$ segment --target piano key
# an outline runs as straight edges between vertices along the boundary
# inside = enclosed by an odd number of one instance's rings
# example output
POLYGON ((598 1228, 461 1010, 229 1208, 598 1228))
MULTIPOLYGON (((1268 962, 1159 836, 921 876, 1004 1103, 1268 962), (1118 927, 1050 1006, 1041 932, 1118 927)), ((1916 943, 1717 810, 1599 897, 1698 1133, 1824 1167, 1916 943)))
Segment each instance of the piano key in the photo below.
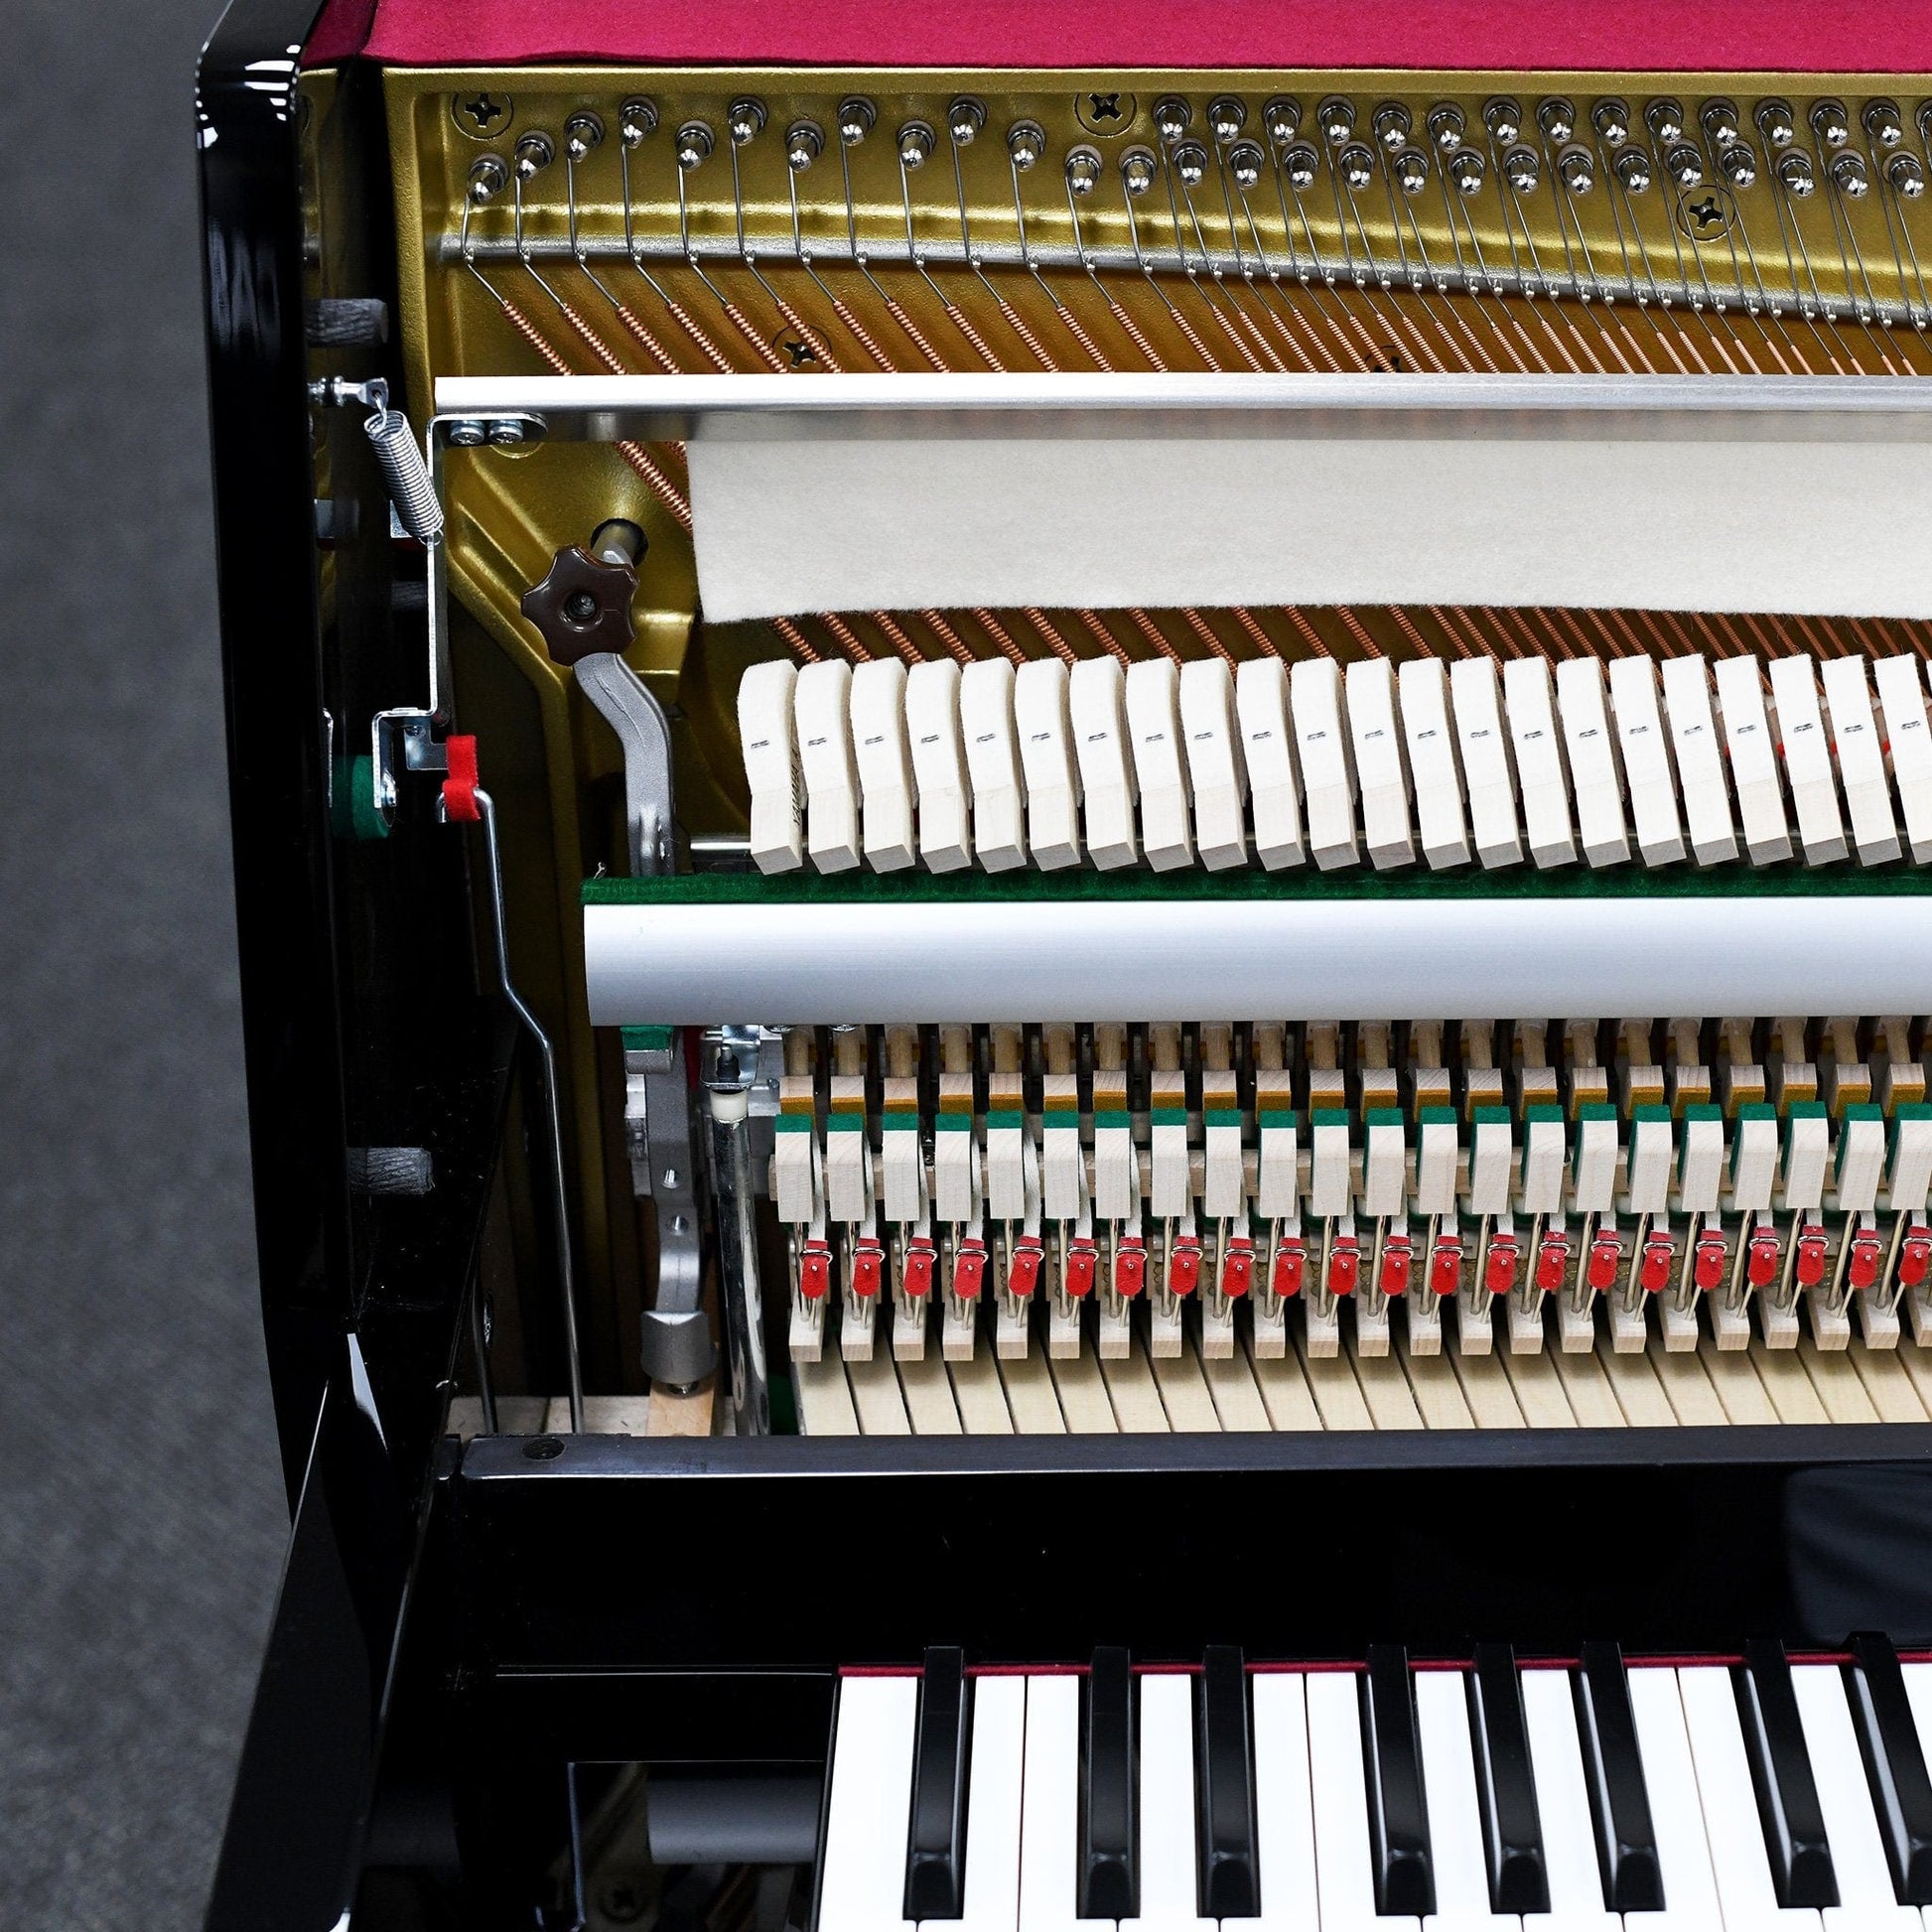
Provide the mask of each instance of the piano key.
POLYGON ((1180 1355, 1151 1358, 1154 1376, 1171 1430, 1175 1433, 1219 1433, 1220 1422, 1204 1380, 1191 1337, 1185 1337, 1180 1355))
POLYGON ((1647 1782, 1638 1743, 1629 1684, 1617 1645, 1590 1641, 1583 1646, 1582 1667, 1573 1680, 1582 1749, 1606 1905, 1615 1912, 1657 1912, 1666 1901, 1647 1782))
POLYGON ((1256 1917, 1260 1909, 1256 1872, 1256 1799, 1253 1784, 1247 1685, 1242 1651, 1233 1645, 1208 1645, 1194 1699, 1198 1825, 1199 1900, 1202 1913, 1214 1919, 1256 1917))
POLYGON ((927 1648, 919 1681, 904 1893, 906 1917, 917 1919, 958 1919, 963 1894, 968 1688, 962 1651, 955 1647, 927 1648))
POLYGON ((1049 1357, 1049 1368, 1068 1434, 1115 1434, 1119 1429, 1098 1360, 1089 1349, 1076 1356, 1063 1358, 1049 1357))
POLYGON ((1607 720, 1602 665, 1594 657, 1581 657, 1561 662, 1556 671, 1557 699, 1575 794, 1579 832, 1585 857, 1592 867, 1628 862, 1629 847, 1622 778, 1613 736, 1607 720))
MULTIPOLYGON (((1025 1750, 1017 1932, 1113 1932, 1112 1916, 1085 1917, 1079 1895, 1081 1680, 1070 1674, 1030 1676, 1026 1681, 1025 1750)), ((835 1932, 821 1917, 823 1932, 835 1932)))
POLYGON ((982 1677, 973 1684, 971 1761, 966 1810, 963 1909, 955 1916, 934 1915, 934 1932, 1017 1932, 1020 1904, 1027 1679, 1015 1675, 982 1677))
POLYGON ((1060 1435, 1068 1432, 1051 1375, 1037 1338, 1032 1340, 1024 1357, 995 1358, 1016 1434, 1060 1435))
POLYGON ((1283 1356, 1271 1357, 1255 1353, 1250 1346, 1249 1363, 1271 1427, 1278 1432, 1321 1432, 1326 1424, 1311 1391, 1299 1356, 1293 1349, 1283 1356))
POLYGON ((1370 863, 1378 869, 1406 866, 1414 862, 1415 848, 1409 781, 1395 716, 1394 671, 1386 658, 1369 658, 1350 663, 1344 676, 1344 695, 1356 768, 1363 833, 1370 863))
POLYGON ((1353 1673, 1311 1673, 1306 1682, 1316 1877, 1321 1932, 1422 1932, 1419 1915, 1381 1916, 1370 1839, 1361 1694, 1353 1673))
POLYGON ((896 1366, 907 1416, 914 1434, 957 1436, 963 1432, 945 1363, 936 1350, 929 1349, 919 1357, 896 1357, 896 1366))
POLYGON ((971 797, 960 719, 960 666, 949 658, 915 665, 908 672, 905 698, 908 735, 918 806, 918 840, 920 856, 926 867, 934 873, 957 871, 972 864, 971 797))
POLYGON ((1626 1914, 1626 1932, 1721 1932, 1723 1921, 1698 1802, 1697 1785, 1674 1669, 1642 1666, 1627 1672, 1630 1705, 1654 1830, 1663 1895, 1662 1910, 1626 1914))
POLYGON ((1305 1333, 1298 1329, 1294 1335, 1296 1353, 1325 1430, 1371 1430, 1374 1426, 1373 1416, 1364 1399, 1350 1358, 1345 1351, 1329 1357, 1310 1354, 1305 1333))
POLYGON ((851 724, 862 797, 864 857, 875 871, 886 872, 911 867, 917 858, 913 819, 914 796, 906 733, 904 698, 906 668, 898 658, 881 659, 855 667, 850 692, 851 724))
POLYGON ((1436 1909, 1425 1786, 1412 1675, 1404 1646, 1371 1643, 1361 1684, 1368 1819, 1376 1900, 1382 1916, 1431 1915, 1436 1909))
POLYGON ((1765 710, 1762 671, 1756 656, 1720 659, 1715 666, 1714 675, 1745 848, 1753 864, 1764 865, 1790 859, 1792 846, 1773 733, 1765 710))
POLYGON ((1922 1922, 1917 1908, 1898 1902, 1859 1749, 1843 1673, 1837 1665, 1800 1665, 1789 1672, 1814 1774, 1837 1884, 1837 1903, 1823 1913, 1826 1932, 1919 1932, 1922 1922))
POLYGON ((1189 797, 1182 757, 1177 668, 1171 659, 1137 661, 1128 668, 1126 687, 1128 731, 1140 800, 1145 864, 1157 872, 1192 864, 1194 856, 1189 797))
POLYGON ((1314 1932, 1320 1922, 1317 1898, 1313 1806, 1311 1778, 1305 1680, 1299 1673, 1267 1672, 1252 1678, 1251 1695, 1259 1905, 1255 1917, 1222 1920, 1221 1932, 1314 1932))
POLYGON ((1146 1675, 1140 1679, 1138 1777, 1138 1916, 1121 1919, 1121 1932, 1216 1932, 1212 1921, 1200 1915, 1198 1896, 1193 1692, 1192 1675, 1175 1672, 1146 1675))
POLYGON ((1550 1894, 1544 1868, 1536 1785, 1532 1772, 1522 1697, 1522 1677, 1508 1644, 1477 1644, 1466 1686, 1475 1753, 1476 1790, 1480 1807, 1491 1904, 1498 1913, 1541 1913, 1550 1910, 1550 1894))
POLYGON ((1004 657, 977 660, 962 669, 959 690, 960 720, 973 798, 974 838, 981 867, 990 872, 1013 870, 1027 864, 1025 793, 1014 715, 1014 665, 1004 657))
POLYGON ((1815 1932, 1821 1923, 1816 1909, 1780 1905, 1748 1759, 1730 1670, 1721 1666, 1680 1669, 1679 1688, 1694 1761, 1705 1829, 1726 1932, 1815 1932))
POLYGON ((995 1359, 990 1351, 982 1349, 971 1358, 946 1363, 963 1430, 967 1435, 1007 1435, 1016 1434, 995 1359))
POLYGON ((803 864, 802 777, 798 762, 794 710, 796 668, 787 660, 771 660, 749 667, 741 681, 737 698, 737 713, 747 783, 751 794, 750 858, 762 874, 794 871, 803 864))
POLYGON ((1267 1432, 1272 1425, 1247 1357, 1238 1344, 1232 1356, 1205 1359, 1200 1366, 1222 1430, 1226 1432, 1253 1433, 1267 1432))
POLYGON ((1932 1904, 1932 1781, 1914 1718, 1903 1670, 1887 1637, 1862 1632, 1851 1639, 1855 1660, 1847 1675, 1847 1693, 1878 1824, 1892 1875, 1894 1892, 1902 1902, 1923 1907, 1932 1904))
POLYGON ((808 1436, 857 1436, 860 1432, 842 1360, 834 1343, 828 1345, 816 1360, 792 1360, 793 1389, 797 1400, 800 1434, 808 1436))
POLYGON ((1514 1914, 1496 1914, 1492 1906, 1471 1737, 1471 1720, 1464 1672, 1425 1671, 1412 1674, 1416 1731, 1426 1796, 1427 1828, 1435 1908, 1424 1920, 1424 1932, 1516 1932, 1521 1920, 1514 1914))
POLYGON ((1742 1732, 1768 1848, 1774 1886, 1782 1905, 1822 1907, 1839 1903, 1819 1797, 1789 1669, 1781 1646, 1774 1640, 1755 1640, 1746 1646, 1746 1663, 1735 1681, 1742 1732))
POLYGON ((1118 1647, 1096 1648, 1081 1694, 1081 1721, 1078 1893, 1080 1914, 1090 1918, 1131 1918, 1135 1912, 1136 1797, 1134 1683, 1128 1650, 1118 1647))
POLYGON ((855 869, 860 863, 862 851, 859 811, 859 781, 852 740, 849 706, 852 666, 839 660, 805 666, 793 686, 796 733, 807 799, 806 822, 807 850, 815 868, 826 873, 855 869))
POLYGON ((1470 856, 1462 781, 1453 734, 1449 720, 1447 675, 1440 660, 1428 658, 1407 660, 1397 671, 1399 702, 1413 779, 1422 855, 1434 870, 1466 864, 1470 856))
POLYGON ((1256 859, 1269 871, 1305 863, 1306 856, 1300 799, 1300 785, 1287 710, 1287 673, 1279 658, 1266 657, 1243 660, 1236 672, 1237 724, 1247 770, 1256 859))
POLYGON ((1693 855, 1701 866, 1733 861, 1738 852, 1729 791, 1711 703, 1709 667, 1702 654, 1666 659, 1660 674, 1680 782, 1687 830, 1693 855))
POLYGON ((1520 1683, 1524 1725, 1536 1798, 1548 1910, 1525 1915, 1523 1932, 1620 1932, 1617 1915, 1604 1909, 1604 1877, 1598 1861, 1588 1787, 1586 1779, 1571 1673, 1553 1668, 1522 1671, 1520 1683))
POLYGON ((911 1675, 892 1677, 845 1677, 838 1692, 823 1853, 820 1860, 816 1924, 827 1932, 913 1932, 903 1912, 907 1838, 919 1681, 911 1675))
POLYGON ((1522 845, 1515 778, 1501 711, 1495 661, 1485 656, 1457 661, 1449 670, 1450 698, 1466 786, 1471 828, 1477 857, 1485 868, 1493 869, 1521 863, 1522 845))
POLYGON ((1071 668, 1068 693, 1071 735, 1078 766, 1088 853, 1097 869, 1109 870, 1134 864, 1139 859, 1135 790, 1127 737, 1123 667, 1112 656, 1083 659, 1071 668))
POLYGON ((860 1433, 869 1437, 910 1435, 912 1431, 894 1362, 883 1348, 861 1359, 848 1353, 844 1364, 860 1433))

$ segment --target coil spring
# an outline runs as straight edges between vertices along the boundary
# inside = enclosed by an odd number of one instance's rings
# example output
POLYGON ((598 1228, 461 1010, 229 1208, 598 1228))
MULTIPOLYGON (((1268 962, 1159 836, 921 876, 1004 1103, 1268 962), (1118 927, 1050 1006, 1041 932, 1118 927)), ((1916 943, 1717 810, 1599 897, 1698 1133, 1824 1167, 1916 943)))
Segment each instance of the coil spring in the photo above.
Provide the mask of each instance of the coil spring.
POLYGON ((364 427, 403 527, 427 548, 440 542, 445 526, 444 513, 406 415, 380 407, 365 420, 364 427))

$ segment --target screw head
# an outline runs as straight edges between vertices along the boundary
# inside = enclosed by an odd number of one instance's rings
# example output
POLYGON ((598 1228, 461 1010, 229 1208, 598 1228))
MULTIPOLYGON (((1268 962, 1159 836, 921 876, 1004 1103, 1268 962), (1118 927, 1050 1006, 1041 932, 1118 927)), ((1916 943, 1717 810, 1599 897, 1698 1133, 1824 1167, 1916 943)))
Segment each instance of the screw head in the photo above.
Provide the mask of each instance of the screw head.
POLYGON ((1323 136, 1330 146, 1338 148, 1345 144, 1352 135, 1355 123, 1355 109, 1353 103, 1344 96, 1332 95, 1321 101, 1316 108, 1316 120, 1323 136))
POLYGON ((1389 102, 1376 107, 1372 119, 1371 125, 1376 138, 1385 151, 1394 154, 1406 146, 1413 129, 1413 121, 1408 109, 1399 103, 1389 102))
POLYGON ((492 447, 506 448, 520 446, 525 440, 524 424, 514 420, 499 420, 489 424, 487 431, 487 441, 492 447))
POLYGON ((818 124, 810 120, 799 120, 791 124, 785 135, 787 165, 793 173, 803 173, 822 154, 824 143, 823 133, 818 124))
POLYGON ((1267 102, 1263 110, 1263 121, 1268 137, 1278 148, 1285 147, 1294 141, 1300 129, 1302 111, 1299 102, 1288 96, 1276 96, 1267 102))
POLYGON ((483 446, 485 441, 485 432, 483 423, 475 421, 462 421, 452 425, 449 432, 449 441, 454 448, 475 448, 483 446))
POLYGON ((934 152, 936 142, 932 129, 921 121, 908 121, 899 128, 897 137, 897 154, 901 165, 909 171, 921 168, 934 152))
POLYGON ((1068 189, 1076 197, 1083 198, 1089 195, 1097 188, 1103 174, 1103 165, 1099 153, 1091 147, 1075 146, 1067 155, 1064 172, 1068 189))
POLYGON ((711 129, 704 121, 694 119, 683 123, 677 131, 675 139, 675 157, 678 168, 687 173, 695 171, 711 156, 715 143, 711 129))
POLYGON ((877 109, 868 98, 854 95, 841 100, 838 110, 838 128, 842 145, 849 148, 861 145, 877 123, 877 109))
POLYGON ((1606 146, 1614 149, 1622 147, 1629 140, 1630 130, 1629 110, 1625 102, 1616 97, 1607 97, 1597 101, 1591 111, 1591 123, 1606 146))
POLYGON ((533 1439, 525 1444, 522 1451, 525 1458, 535 1461, 545 1461, 557 1459, 563 1455, 565 1445, 555 1437, 544 1436, 533 1439))
POLYGON ((659 122, 658 110, 653 102, 645 97, 633 97, 624 101, 620 110, 620 137, 626 149, 634 149, 649 135, 655 132, 659 122))

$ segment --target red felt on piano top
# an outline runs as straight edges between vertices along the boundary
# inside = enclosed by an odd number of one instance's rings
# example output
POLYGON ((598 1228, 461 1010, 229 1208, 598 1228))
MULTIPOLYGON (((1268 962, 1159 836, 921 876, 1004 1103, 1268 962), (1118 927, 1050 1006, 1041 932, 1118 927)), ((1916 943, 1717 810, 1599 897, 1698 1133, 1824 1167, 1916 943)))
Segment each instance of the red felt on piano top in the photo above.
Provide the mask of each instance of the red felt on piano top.
POLYGON ((1932 67, 1932 0, 1721 0, 1697 7, 1674 0, 1554 0, 1530 8, 1504 0, 1432 0, 1406 7, 1368 7, 1355 0, 1303 0, 1230 7, 1225 0, 1150 0, 1104 7, 1044 4, 1044 0, 961 0, 939 7, 907 7, 897 0, 329 0, 306 54, 311 66, 361 55, 400 66, 483 65, 561 60, 677 64, 1021 68, 1302 68, 1664 69, 1693 71, 1912 72, 1932 67))

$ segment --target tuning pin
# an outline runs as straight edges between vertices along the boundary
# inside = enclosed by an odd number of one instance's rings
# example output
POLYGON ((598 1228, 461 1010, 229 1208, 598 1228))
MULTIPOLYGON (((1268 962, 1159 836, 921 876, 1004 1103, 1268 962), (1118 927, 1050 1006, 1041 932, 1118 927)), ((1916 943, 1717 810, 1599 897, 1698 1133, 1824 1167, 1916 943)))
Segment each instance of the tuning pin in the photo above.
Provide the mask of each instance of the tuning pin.
POLYGON ((1556 96, 1547 98, 1539 103, 1536 116, 1538 125, 1549 140, 1557 144, 1567 143, 1575 132, 1576 114, 1573 103, 1567 98, 1556 96))
POLYGON ((1652 187, 1653 175, 1648 157, 1635 147, 1627 147, 1617 153, 1613 166, 1619 182, 1627 194, 1644 194, 1652 187))
POLYGON ((553 162, 555 154, 554 144, 547 133, 533 130, 520 137, 514 146, 513 157, 515 172, 520 179, 527 181, 553 162))
POLYGON ((583 162, 603 141, 605 132, 602 120, 595 114, 588 111, 579 111, 570 116, 563 127, 566 157, 574 164, 583 162))
POLYGON ((1204 177, 1208 162, 1207 152, 1200 143, 1188 141, 1175 147, 1172 157, 1174 170, 1185 187, 1191 188, 1199 185, 1204 177))
POLYGON ((1678 142, 1667 148, 1664 158, 1665 170, 1680 189, 1693 189, 1701 185, 1705 178, 1703 156, 1697 148, 1688 142, 1678 142))
POLYGON ((1845 196, 1854 200, 1861 199, 1868 192, 1869 176, 1863 157, 1857 153, 1848 151, 1837 155, 1830 164, 1833 182, 1845 196))
POLYGON ((1656 140, 1663 143, 1676 142, 1683 134, 1684 118, 1681 104, 1673 98, 1661 97, 1648 102, 1644 116, 1645 123, 1656 140))
POLYGON ((626 149, 634 149, 657 128, 659 121, 658 110, 650 99, 643 97, 632 97, 624 101, 620 109, 619 122, 620 139, 626 149))
POLYGON ((678 128, 675 138, 675 157, 678 168, 685 173, 694 172, 711 156, 715 143, 711 128, 704 121, 694 119, 684 123, 678 128))
POLYGON ((1447 165, 1447 174, 1452 185, 1466 198, 1476 196, 1482 185, 1486 170, 1481 156, 1473 150, 1461 149, 1451 155, 1447 165))
POLYGON ((876 124, 877 111, 872 101, 864 97, 855 95, 843 98, 838 107, 838 130, 842 146, 855 149, 866 139, 876 124))
POLYGON ((1408 109, 1399 103, 1391 102, 1377 106, 1372 117, 1371 125, 1373 133, 1384 150, 1392 154, 1398 152, 1408 143, 1413 127, 1412 117, 1408 109))
POLYGON ((1777 150, 1789 147, 1795 138, 1796 129, 1791 107, 1781 99, 1772 98, 1760 102, 1754 113, 1754 120, 1768 147, 1777 150))
POLYGON ((1522 118, 1520 106, 1514 99, 1506 96, 1495 96, 1488 100, 1482 108, 1482 119, 1492 138, 1500 145, 1507 145, 1516 141, 1520 133, 1522 118))
POLYGON ((1122 154, 1120 166, 1124 189, 1129 197, 1136 199, 1146 194, 1157 178, 1157 165, 1154 155, 1146 148, 1132 148, 1122 154))
POLYGON ((766 122, 766 109, 762 101, 753 96, 739 96, 731 102, 727 111, 727 126, 729 138, 735 147, 745 147, 761 132, 766 122))
POLYGON ((983 102, 975 96, 960 95, 949 104, 947 115, 949 135, 954 145, 963 148, 972 144, 986 124, 987 111, 983 102))
POLYGON ((1593 188, 1595 176, 1595 161, 1591 151, 1581 145, 1572 145, 1561 152, 1558 158, 1558 173, 1567 191, 1576 196, 1587 195, 1593 188))
POLYGON ((1812 195, 1816 186, 1815 172, 1810 156, 1801 150, 1793 149, 1783 155, 1777 165, 1778 180, 1794 198, 1802 199, 1812 195))
POLYGON ((786 130, 785 141, 787 165, 794 174, 806 171, 822 154, 824 143, 823 132, 816 122, 805 118, 792 123, 786 130))
POLYGON ((1868 102, 1863 111, 1861 118, 1867 135, 1877 146, 1887 149, 1896 147, 1904 138, 1904 128, 1897 106, 1889 100, 1879 99, 1868 102))
POLYGON ((1046 148, 1046 137, 1042 128, 1035 122, 1025 120, 1013 124, 1006 138, 1011 164, 1022 172, 1030 171, 1042 157, 1046 148))
POLYGON ((1156 131, 1163 144, 1170 146, 1181 139, 1191 124, 1192 110, 1184 98, 1169 95, 1157 101, 1153 109, 1153 120, 1156 131))
POLYGON ((1277 96, 1267 102, 1263 110, 1263 122, 1270 141, 1278 148, 1286 147, 1294 141, 1299 131, 1301 122, 1301 108, 1299 102, 1290 97, 1277 96))
POLYGON ((1466 121, 1462 110, 1453 103, 1443 103, 1432 109, 1427 118, 1427 131, 1439 150, 1446 154, 1453 153, 1461 147, 1466 131, 1466 121))
POLYGON ((1924 195, 1926 184, 1925 170, 1915 157, 1908 154, 1899 154, 1891 157, 1886 166, 1887 179, 1894 192, 1905 200, 1917 200, 1924 195))
POLYGON ((472 166, 469 173, 468 192, 471 203, 479 207, 486 205, 508 185, 509 174, 503 160, 492 154, 480 157, 472 166))
POLYGON ((1301 143, 1292 147, 1283 155, 1281 164, 1291 186, 1299 193, 1311 187, 1318 175, 1319 157, 1316 150, 1309 144, 1301 143))
POLYGON ((1429 178, 1429 157, 1424 150, 1413 146, 1404 149, 1395 157, 1392 164, 1396 180, 1406 196, 1413 198, 1421 194, 1426 186, 1429 178))
POLYGON ((1355 123, 1355 108, 1351 101, 1341 95, 1331 95, 1322 100, 1317 106, 1315 118, 1323 136, 1330 146, 1340 148, 1351 138, 1355 123))
POLYGON ((1700 121, 1707 137, 1715 148, 1722 150, 1742 139, 1735 106, 1727 100, 1719 99, 1707 102, 1701 110, 1700 121))
POLYGON ((1620 148, 1628 141, 1630 133, 1629 111, 1625 102, 1615 97, 1607 97, 1596 102, 1591 112, 1592 125, 1603 142, 1612 149, 1620 148))
POLYGON ((1851 135, 1850 123, 1843 105, 1838 100, 1820 100, 1813 105, 1808 118, 1815 135, 1822 147, 1832 149, 1842 148, 1849 142, 1851 135))
POLYGON ((1365 144, 1353 143, 1343 149, 1337 160, 1338 169, 1345 184, 1352 191, 1363 191, 1374 181, 1375 167, 1374 153, 1365 144))
POLYGON ((1525 143, 1508 148, 1502 159, 1503 171, 1515 192, 1527 194, 1534 191, 1540 182, 1540 162, 1536 151, 1525 143))
POLYGON ((1088 197, 1099 184, 1103 171, 1103 164, 1098 151, 1091 147, 1082 145, 1069 149, 1064 168, 1066 184, 1070 193, 1080 198, 1088 197))
POLYGON ((1744 190, 1754 185, 1758 174, 1757 160, 1748 144, 1739 140, 1723 149, 1719 157, 1719 167, 1728 185, 1734 190, 1744 190))
POLYGON ((1246 106, 1237 96, 1223 95, 1211 100, 1207 109, 1207 121, 1214 139, 1218 145, 1225 147, 1240 135, 1246 120, 1246 106))
POLYGON ((923 166, 935 151, 936 139, 931 127, 922 121, 912 120, 901 125, 896 136, 896 145, 900 165, 908 171, 915 171, 923 166))
POLYGON ((1266 157, 1258 143, 1251 141, 1238 142, 1229 152, 1228 162, 1236 184, 1244 191, 1254 188, 1259 182, 1266 157))

